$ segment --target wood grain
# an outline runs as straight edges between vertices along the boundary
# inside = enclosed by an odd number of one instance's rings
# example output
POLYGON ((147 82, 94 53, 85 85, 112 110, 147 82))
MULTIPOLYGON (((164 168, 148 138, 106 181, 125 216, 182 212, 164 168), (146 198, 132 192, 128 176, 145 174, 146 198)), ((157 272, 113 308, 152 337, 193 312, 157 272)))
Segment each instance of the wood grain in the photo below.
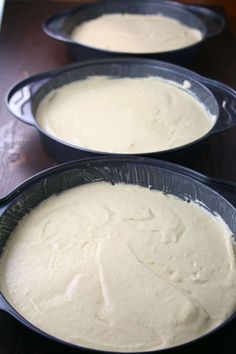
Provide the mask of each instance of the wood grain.
MULTIPOLYGON (((193 1, 189 0, 174 0, 181 3, 192 3, 200 5, 212 6, 212 5, 216 6, 220 6, 224 7, 227 13, 231 16, 235 16, 236 14, 236 4, 235 0, 197 0, 193 1)), ((56 1, 65 2, 68 0, 50 0, 52 1, 56 1)), ((76 3, 79 1, 77 0, 73 0, 74 3, 76 3)), ((84 0, 84 2, 89 1, 91 0, 84 0)), ((48 0, 43 0, 46 1, 48 0)))
POLYGON ((177 0, 178 2, 187 3, 192 3, 200 5, 210 6, 214 5, 215 6, 221 6, 225 9, 229 16, 236 16, 236 4, 235 0, 197 0, 193 1, 189 0, 177 0))
MULTIPOLYGON (((42 21, 55 12, 57 8, 54 3, 48 6, 42 6, 39 2, 33 3, 21 2, 17 1, 6 4, 0 38, 0 46, 1 50, 0 61, 1 78, 0 89, 0 117, 1 121, 0 140, 0 195, 2 196, 9 192, 21 182, 30 176, 48 167, 52 166, 55 162, 45 154, 41 147, 37 132, 32 128, 23 124, 12 117, 6 110, 4 103, 4 97, 9 87, 15 82, 33 74, 49 69, 62 66, 70 61, 66 48, 60 43, 46 37, 41 29, 42 21)), ((68 7, 68 4, 64 4, 58 7, 58 10, 68 7)))
MULTIPOLYGON (((76 2, 32 1, 7 1, 0 36, 0 198, 33 174, 57 163, 42 150, 38 135, 34 128, 27 126, 13 118, 6 110, 4 103, 4 97, 9 87, 18 80, 39 72, 62 66, 71 61, 66 48, 63 44, 47 37, 41 30, 42 21, 51 15, 55 13, 71 7, 76 2)), ((236 1, 223 1, 213 0, 211 3, 225 5, 228 12, 231 28, 221 35, 208 41, 194 64, 191 68, 204 75, 221 81, 236 89, 236 42, 232 31, 236 32, 236 1)), ((236 182, 236 128, 211 138, 208 145, 199 158, 195 158, 187 165, 205 174, 231 180, 236 182)), ((54 354, 74 352, 56 345, 25 328, 6 314, 0 312, 0 354, 54 354)), ((202 344, 197 345, 191 354, 213 352, 217 354, 228 353, 233 353, 233 341, 236 330, 236 324, 234 323, 223 334, 208 340, 202 344)), ((182 354, 189 353, 188 348, 178 352, 182 354)), ((196 0, 196 3, 209 3, 209 1, 196 0)))

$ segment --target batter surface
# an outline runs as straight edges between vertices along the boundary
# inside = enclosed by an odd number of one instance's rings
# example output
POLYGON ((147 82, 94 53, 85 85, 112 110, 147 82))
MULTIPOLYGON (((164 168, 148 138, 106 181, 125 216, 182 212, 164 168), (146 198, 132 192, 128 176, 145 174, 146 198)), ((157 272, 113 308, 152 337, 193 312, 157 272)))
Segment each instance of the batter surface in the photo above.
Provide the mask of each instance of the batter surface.
POLYGON ((35 325, 57 337, 69 342, 94 348, 115 351, 143 351, 177 345, 202 335, 218 325, 234 311, 236 306, 236 273, 234 247, 230 231, 219 217, 214 217, 198 205, 140 187, 128 185, 112 185, 105 183, 91 183, 64 192, 58 196, 54 196, 43 202, 22 219, 11 236, 1 259, 1 289, 8 300, 22 315, 35 325))
POLYGON ((125 153, 140 153, 160 151, 180 146, 193 141, 205 135, 213 126, 214 120, 200 103, 187 92, 167 81, 162 81, 156 77, 142 78, 111 78, 103 76, 93 76, 85 80, 72 82, 51 92, 40 102, 36 114, 37 121, 41 127, 52 135, 66 142, 82 147, 104 152, 125 153))
POLYGON ((174 50, 189 46, 198 42, 202 39, 202 35, 200 31, 185 25, 178 21, 172 18, 160 15, 123 14, 106 14, 88 21, 83 22, 79 25, 75 27, 71 34, 73 40, 85 45, 109 51, 133 53, 144 53, 161 52, 174 50))

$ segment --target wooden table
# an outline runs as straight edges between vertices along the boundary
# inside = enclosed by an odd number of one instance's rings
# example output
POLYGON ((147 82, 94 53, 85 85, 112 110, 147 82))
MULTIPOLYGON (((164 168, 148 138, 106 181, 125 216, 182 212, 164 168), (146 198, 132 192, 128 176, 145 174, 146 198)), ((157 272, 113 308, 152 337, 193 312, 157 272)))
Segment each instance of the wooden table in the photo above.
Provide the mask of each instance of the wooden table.
MULTIPOLYGON (((21 79, 33 74, 61 66, 71 61, 66 49, 63 44, 47 37, 41 30, 42 21, 52 14, 70 7, 72 3, 37 1, 7 1, 0 39, 0 169, 0 198, 6 194, 28 177, 57 163, 47 155, 41 147, 37 132, 32 128, 17 121, 6 111, 4 104, 4 96, 10 85, 21 79)), ((191 68, 204 75, 221 81, 236 89, 236 42, 233 32, 228 29, 224 34, 208 41, 195 63, 191 68)), ((211 138, 209 143, 202 155, 190 162, 189 166, 205 174, 234 181, 236 181, 236 127, 227 132, 218 135, 211 138)), ((0 354, 41 354, 68 353, 68 350, 61 350, 57 346, 53 348, 50 341, 44 340, 19 324, 13 319, 4 313, 0 313, 0 354)), ((226 332, 218 336, 216 341, 211 339, 204 343, 197 346, 194 353, 213 353, 213 346, 216 353, 231 353, 233 346, 233 338, 236 333, 236 323, 232 325, 226 332)), ((236 17, 230 17, 231 28, 236 32, 236 17)), ((232 1, 228 1, 233 9, 232 1)), ((182 350, 179 352, 184 353, 189 351, 182 350)))

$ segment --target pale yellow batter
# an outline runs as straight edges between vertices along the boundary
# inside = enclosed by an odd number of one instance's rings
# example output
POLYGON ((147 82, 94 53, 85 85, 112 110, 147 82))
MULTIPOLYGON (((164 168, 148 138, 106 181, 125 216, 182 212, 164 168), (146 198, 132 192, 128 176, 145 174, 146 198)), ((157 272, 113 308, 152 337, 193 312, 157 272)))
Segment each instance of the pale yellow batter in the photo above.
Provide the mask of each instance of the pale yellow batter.
POLYGON ((200 31, 185 25, 178 21, 172 18, 160 15, 125 14, 106 14, 88 21, 83 22, 79 25, 75 27, 71 34, 73 40, 85 45, 109 51, 133 53, 143 53, 162 52, 180 49, 194 44, 198 42, 202 39, 202 35, 200 31))
POLYGON ((177 198, 137 186, 125 185, 112 185, 105 183, 92 183, 66 191, 58 196, 51 197, 26 215, 16 228, 8 242, 1 261, 1 289, 8 300, 24 317, 43 330, 68 342, 94 348, 115 351, 143 351, 174 346, 200 336, 215 327, 228 317, 236 309, 236 272, 234 248, 231 232, 221 219, 213 216, 197 204, 185 202, 177 198))
POLYGON ((125 153, 140 153, 160 151, 180 146, 193 141, 205 135, 212 127, 215 121, 203 106, 185 90, 167 81, 163 81, 155 77, 143 78, 112 78, 100 76, 93 76, 85 80, 73 82, 51 92, 40 103, 35 116, 40 126, 52 135, 66 142, 82 147, 104 152, 125 153))

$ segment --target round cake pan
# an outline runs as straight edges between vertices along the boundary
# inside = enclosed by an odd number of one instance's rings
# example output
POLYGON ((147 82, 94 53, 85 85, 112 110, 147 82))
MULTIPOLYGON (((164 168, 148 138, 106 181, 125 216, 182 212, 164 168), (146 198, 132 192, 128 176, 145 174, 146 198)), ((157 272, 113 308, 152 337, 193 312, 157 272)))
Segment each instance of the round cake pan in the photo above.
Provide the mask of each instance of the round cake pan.
MULTIPOLYGON (((205 207, 208 211, 221 216, 232 232, 236 235, 236 209, 228 200, 236 205, 236 186, 232 184, 211 179, 183 167, 168 162, 151 159, 145 159, 136 157, 124 158, 101 157, 103 158, 86 159, 72 162, 54 167, 36 175, 18 187, 7 196, 0 201, 0 253, 2 253, 9 236, 23 216, 42 201, 53 195, 75 186, 102 181, 108 182, 114 184, 121 183, 138 185, 157 190, 170 194, 187 201, 196 201, 205 207)), ((21 316, 17 311, 6 299, 2 293, 0 293, 0 309, 8 313, 30 329, 49 339, 51 343, 56 343, 60 346, 64 344, 65 349, 71 347, 81 349, 79 345, 74 345, 62 341, 56 338, 34 326, 21 316)), ((188 345, 194 346, 199 339, 203 339, 214 333, 217 334, 219 330, 227 325, 236 316, 235 312, 233 315, 212 331, 196 340, 189 342, 188 345)), ((170 350, 172 353, 172 348, 158 351, 165 352, 170 350)), ((174 348, 183 349, 186 344, 174 348)))
POLYGON ((154 76, 169 80, 179 85, 183 85, 187 80, 187 84, 191 86, 190 90, 197 100, 205 106, 210 113, 216 117, 215 122, 211 130, 205 135, 199 139, 186 145, 159 152, 153 152, 135 155, 146 156, 175 161, 187 160, 199 151, 203 143, 207 141, 208 137, 214 134, 230 129, 236 125, 236 92, 227 86, 218 82, 203 77, 188 70, 169 63, 160 62, 146 59, 119 58, 117 59, 106 59, 73 64, 58 70, 37 75, 26 79, 13 86, 9 91, 6 98, 6 104, 9 111, 17 118, 25 123, 33 126, 39 131, 43 145, 51 156, 60 161, 69 161, 81 158, 102 155, 110 155, 115 156, 115 153, 106 153, 92 150, 72 145, 54 137, 40 127, 35 117, 38 105, 45 96, 52 90, 74 81, 84 79, 89 76, 94 75, 104 75, 114 77, 145 77, 154 76))
POLYGON ((73 56, 77 60, 81 60, 106 57, 116 55, 128 55, 165 60, 177 63, 188 63, 193 60, 200 48, 202 43, 207 39, 220 33, 225 29, 225 18, 214 11, 203 7, 191 5, 184 5, 173 1, 137 0, 105 0, 90 4, 84 4, 62 13, 50 17, 43 25, 43 30, 50 36, 67 44, 73 56), (70 34, 74 27, 85 21, 93 19, 102 15, 112 13, 145 14, 160 14, 177 20, 186 25, 200 30, 202 34, 202 40, 193 45, 176 50, 159 53, 126 53, 110 51, 92 47, 73 41, 70 34))

